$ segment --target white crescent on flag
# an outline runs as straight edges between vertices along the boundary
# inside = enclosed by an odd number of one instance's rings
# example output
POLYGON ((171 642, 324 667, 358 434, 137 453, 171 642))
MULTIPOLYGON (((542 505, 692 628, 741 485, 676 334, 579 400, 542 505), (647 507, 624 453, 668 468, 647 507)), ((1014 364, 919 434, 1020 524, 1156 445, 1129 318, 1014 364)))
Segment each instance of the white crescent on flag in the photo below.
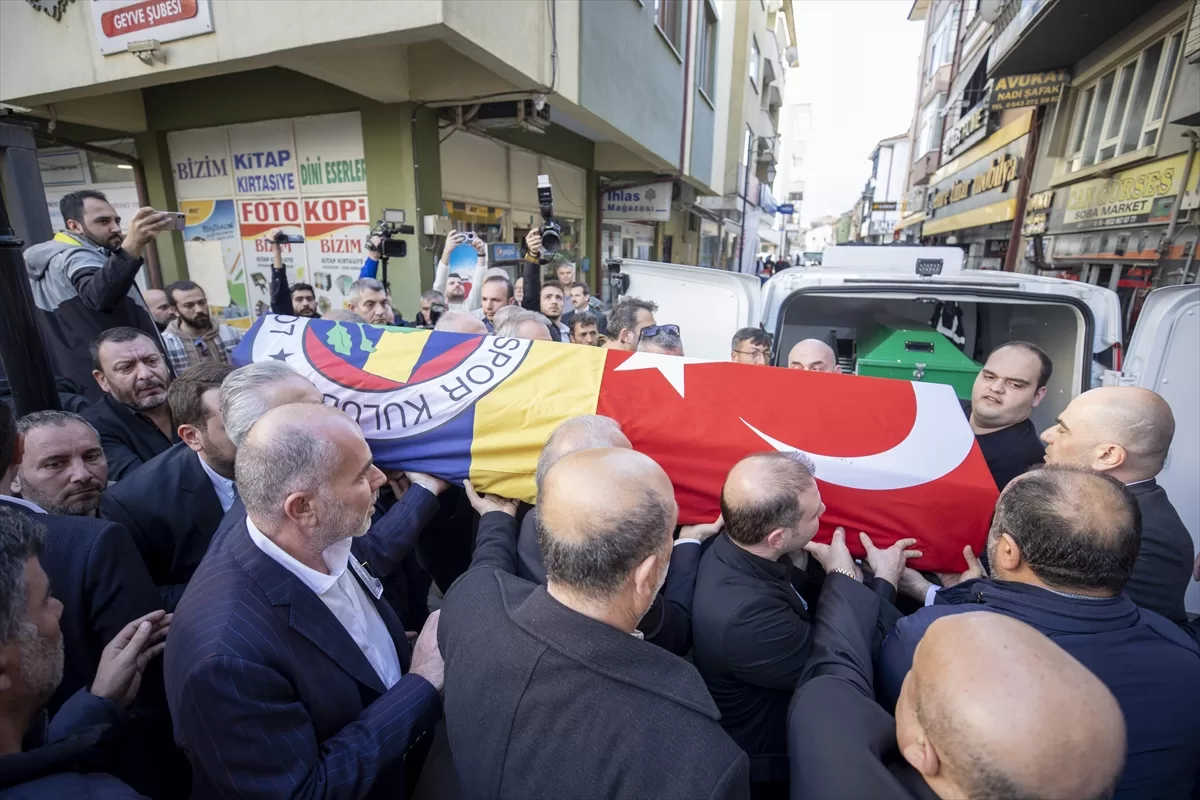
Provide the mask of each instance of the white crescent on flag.
POLYGON ((915 419, 911 430, 904 440, 889 450, 865 456, 843 457, 816 454, 793 446, 769 436, 742 419, 743 424, 778 452, 802 452, 816 464, 816 477, 823 482, 854 489, 871 490, 897 490, 932 482, 955 470, 967 458, 976 439, 950 386, 911 382, 916 402, 915 419))

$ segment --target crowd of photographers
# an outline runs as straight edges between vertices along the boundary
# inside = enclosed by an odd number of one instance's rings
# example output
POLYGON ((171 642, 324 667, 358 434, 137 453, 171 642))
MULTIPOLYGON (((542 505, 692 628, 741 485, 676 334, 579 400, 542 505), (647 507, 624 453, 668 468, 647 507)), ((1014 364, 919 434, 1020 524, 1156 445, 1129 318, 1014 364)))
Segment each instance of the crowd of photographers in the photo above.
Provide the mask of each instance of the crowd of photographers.
MULTIPOLYGON (((581 416, 562 423, 545 441, 533 478, 538 494, 533 506, 412 471, 380 471, 358 426, 280 359, 233 368, 222 331, 193 283, 144 297, 133 283, 139 247, 170 222, 143 208, 125 235, 104 198, 80 192, 64 203, 65 237, 26 258, 46 337, 82 338, 82 352, 55 359, 56 377, 66 380, 86 362, 90 384, 62 395, 83 413, 44 411, 18 417, 0 403, 0 796, 26 798, 725 798, 1189 798, 1200 792, 1200 625, 1185 613, 1183 595, 1200 570, 1190 536, 1157 479, 1174 438, 1174 415, 1159 395, 1132 387, 1099 388, 1076 397, 1040 438, 1028 416, 1044 397, 1053 365, 1033 344, 1012 341, 991 352, 963 409, 1001 493, 982 554, 966 549, 962 574, 923 574, 909 567, 918 537, 879 549, 869 533, 851 532, 866 554, 852 559, 841 528, 827 545, 813 541, 825 510, 812 462, 796 452, 749 455, 727 473, 714 523, 680 527, 671 479, 607 417, 581 416)), ((419 321, 434 328, 681 356, 687 331, 655 321, 655 304, 628 297, 601 314, 566 263, 545 277, 538 231, 530 233, 520 283, 490 271, 482 242, 452 233, 419 321), (478 252, 470 289, 449 268, 449 252, 466 244, 478 252)), ((382 282, 364 274, 338 318, 400 325, 382 282)), ((743 329, 731 341, 730 360, 771 370, 774 342, 761 329, 743 329)), ((777 360, 789 368, 837 373, 837 355, 824 342, 805 340, 777 360)), ((279 268, 271 298, 281 312, 317 316, 312 287, 288 283, 279 268)))

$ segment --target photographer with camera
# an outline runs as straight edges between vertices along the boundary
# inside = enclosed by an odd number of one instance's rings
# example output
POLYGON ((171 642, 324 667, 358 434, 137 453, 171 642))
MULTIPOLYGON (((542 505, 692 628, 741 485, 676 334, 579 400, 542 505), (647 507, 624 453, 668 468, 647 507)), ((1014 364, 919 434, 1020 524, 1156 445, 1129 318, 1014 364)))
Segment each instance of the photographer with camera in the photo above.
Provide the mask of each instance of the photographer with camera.
POLYGON ((319 318, 315 291, 310 284, 298 282, 289 286, 286 270, 282 256, 282 245, 292 243, 292 238, 298 238, 302 242, 302 237, 290 237, 282 231, 277 231, 272 237, 273 261, 270 290, 270 307, 273 314, 319 318))
POLYGON ((433 289, 444 294, 448 311, 474 311, 481 308, 481 293, 488 266, 487 248, 485 242, 469 232, 454 231, 447 235, 445 245, 436 270, 433 289), (462 244, 470 244, 475 250, 478 257, 469 295, 465 289, 461 276, 450 272, 451 253, 462 244))

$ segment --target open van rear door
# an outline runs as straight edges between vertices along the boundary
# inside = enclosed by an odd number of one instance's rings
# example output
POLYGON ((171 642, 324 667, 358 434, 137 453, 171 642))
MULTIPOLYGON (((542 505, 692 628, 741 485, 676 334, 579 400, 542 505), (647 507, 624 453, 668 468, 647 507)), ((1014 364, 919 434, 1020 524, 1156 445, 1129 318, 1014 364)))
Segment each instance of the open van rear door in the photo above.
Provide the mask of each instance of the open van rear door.
MULTIPOLYGON (((655 316, 658 324, 679 324, 686 356, 724 361, 729 360, 731 340, 737 329, 759 325, 762 318, 762 300, 761 281, 754 275, 705 268, 631 259, 619 259, 619 273, 629 279, 621 294, 653 301, 659 305, 655 316)), ((616 261, 609 261, 610 277, 616 270, 616 261)))
MULTIPOLYGON (((1180 285, 1156 289, 1148 295, 1133 333, 1120 382, 1153 390, 1166 399, 1173 412, 1176 427, 1172 447, 1164 468, 1157 478, 1191 534, 1194 544, 1200 545, 1200 441, 1200 359, 1196 356, 1200 339, 1200 285, 1180 285)), ((1186 607, 1189 613, 1200 613, 1200 584, 1191 582, 1186 597, 1186 607)))

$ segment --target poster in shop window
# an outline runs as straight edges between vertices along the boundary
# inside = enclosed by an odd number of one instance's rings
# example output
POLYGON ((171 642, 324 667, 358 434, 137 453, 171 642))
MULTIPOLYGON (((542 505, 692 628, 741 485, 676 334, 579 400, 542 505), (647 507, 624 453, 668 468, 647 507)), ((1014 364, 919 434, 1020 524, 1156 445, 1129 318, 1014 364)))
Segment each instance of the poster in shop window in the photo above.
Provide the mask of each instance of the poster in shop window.
POLYGON ((176 195, 180 200, 188 199, 233 198, 233 186, 228 147, 227 132, 225 127, 169 132, 167 138, 176 195))
POLYGON ((366 195, 355 197, 323 198, 302 198, 305 243, 312 284, 318 299, 318 310, 323 316, 328 310, 346 307, 350 286, 358 277, 365 255, 364 243, 371 229, 368 213, 368 203, 366 195))
MULTIPOLYGON (((236 202, 237 217, 245 266, 250 315, 254 317, 270 311, 270 285, 274 254, 271 238, 279 231, 291 235, 304 235, 301 201, 297 198, 240 200, 236 202)), ((289 282, 308 281, 306 244, 282 244, 282 256, 289 282)))
POLYGON ((185 214, 185 228, 183 232, 185 246, 190 242, 219 242, 231 306, 232 316, 244 316, 249 308, 246 285, 246 274, 242 244, 239 234, 233 199, 194 199, 180 201, 179 210, 185 214))

